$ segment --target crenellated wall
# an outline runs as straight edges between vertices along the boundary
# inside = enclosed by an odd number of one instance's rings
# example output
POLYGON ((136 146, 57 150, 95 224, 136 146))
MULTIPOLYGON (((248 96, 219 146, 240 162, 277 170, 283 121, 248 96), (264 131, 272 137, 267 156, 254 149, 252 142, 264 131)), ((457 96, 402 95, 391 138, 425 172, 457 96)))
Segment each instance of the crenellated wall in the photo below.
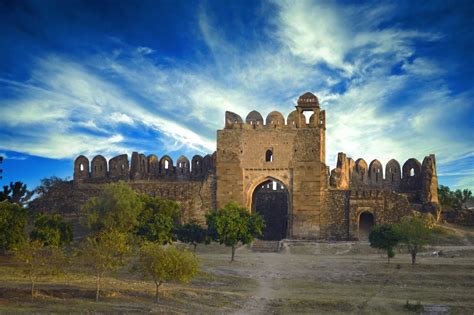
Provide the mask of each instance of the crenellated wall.
POLYGON ((122 180, 135 182, 136 181, 201 181, 205 179, 209 173, 215 173, 215 154, 204 156, 196 155, 192 158, 192 162, 184 156, 179 157, 175 165, 170 156, 165 155, 160 159, 154 154, 147 156, 133 151, 130 164, 127 154, 120 155, 107 161, 103 156, 99 155, 94 157, 90 164, 88 159, 82 155, 77 158, 74 163, 74 182, 93 183, 104 183, 122 180))
POLYGON ((174 162, 170 156, 145 155, 137 152, 132 152, 131 159, 125 154, 106 160, 101 154, 91 160, 81 155, 74 161, 74 174, 73 189, 81 203, 86 196, 93 196, 101 191, 102 184, 122 180, 138 191, 179 202, 183 209, 185 220, 193 218, 204 224, 206 211, 224 206, 228 201, 236 201, 254 212, 257 187, 269 181, 276 182, 286 189, 287 211, 278 222, 287 226, 286 237, 298 239, 366 239, 366 225, 398 221, 413 210, 432 211, 438 206, 436 160, 434 155, 426 156, 422 163, 412 157, 402 165, 392 158, 385 166, 376 159, 368 163, 363 159, 354 160, 343 153, 338 154, 336 168, 330 171, 325 161, 326 149, 325 135, 326 129, 326 112, 320 108, 318 97, 309 92, 299 96, 295 109, 285 118, 279 111, 272 111, 265 118, 257 111, 251 111, 244 120, 237 113, 225 112, 225 127, 217 132, 217 150, 214 154, 205 156, 195 155, 191 160, 182 155, 174 162), (307 123, 304 113, 309 111, 311 115, 307 123))
POLYGON ((345 154, 341 152, 338 155, 337 167, 331 171, 330 182, 330 187, 343 190, 359 189, 363 189, 367 188, 393 191, 405 194, 412 203, 438 203, 437 189, 436 159, 434 155, 430 155, 425 157, 422 165, 416 158, 411 158, 406 161, 401 168, 399 163, 393 159, 388 162, 385 167, 385 175, 384 177, 383 166, 378 160, 374 160, 368 165, 363 159, 359 159, 355 162, 345 154))

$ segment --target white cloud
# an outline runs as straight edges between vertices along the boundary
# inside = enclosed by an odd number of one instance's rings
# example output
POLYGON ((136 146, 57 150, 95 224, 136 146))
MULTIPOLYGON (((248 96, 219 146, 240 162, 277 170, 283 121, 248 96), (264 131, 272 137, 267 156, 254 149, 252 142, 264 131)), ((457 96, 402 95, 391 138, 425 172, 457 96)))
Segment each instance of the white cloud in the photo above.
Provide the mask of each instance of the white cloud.
POLYGON ((28 84, 2 80, 18 92, 19 98, 0 101, 0 123, 14 129, 24 140, 0 139, 0 149, 58 158, 72 157, 81 153, 110 155, 143 150, 141 141, 156 142, 157 154, 185 150, 211 153, 215 148, 215 129, 223 127, 225 110, 235 111, 244 118, 250 110, 256 109, 265 117, 271 110, 280 110, 285 116, 292 111, 297 96, 308 90, 316 93, 327 112, 327 164, 335 166, 337 152, 342 151, 355 158, 363 157, 368 162, 376 158, 385 163, 393 157, 402 163, 410 157, 422 158, 431 153, 437 154, 439 168, 468 154, 474 145, 473 137, 461 132, 472 131, 472 125, 457 129, 456 123, 473 112, 470 106, 471 94, 454 95, 443 82, 444 70, 434 60, 417 54, 415 42, 440 40, 441 35, 391 27, 380 27, 392 14, 392 5, 352 6, 338 6, 331 2, 315 3, 307 1, 276 2, 278 12, 270 22, 277 30, 265 32, 268 37, 255 46, 226 36, 217 22, 208 16, 204 7, 199 11, 197 22, 203 41, 212 54, 212 58, 204 58, 198 62, 182 64, 170 59, 162 60, 149 47, 122 47, 111 52, 86 58, 79 63, 59 57, 41 59, 28 84), (147 128, 156 131, 157 139, 136 139, 126 131, 132 128, 136 134, 147 128), (400 75, 391 75, 392 68, 401 65, 400 75))

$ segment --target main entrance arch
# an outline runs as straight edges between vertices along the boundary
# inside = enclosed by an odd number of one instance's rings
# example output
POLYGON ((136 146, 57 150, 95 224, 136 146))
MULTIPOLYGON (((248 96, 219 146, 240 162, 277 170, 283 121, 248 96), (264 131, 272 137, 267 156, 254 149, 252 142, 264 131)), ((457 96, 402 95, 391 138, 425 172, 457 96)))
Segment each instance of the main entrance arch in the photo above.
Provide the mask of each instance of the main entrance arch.
POLYGON ((266 225, 262 239, 267 240, 280 240, 287 237, 288 229, 289 207, 289 196, 288 189, 281 182, 271 179, 269 179, 256 186, 252 196, 252 211, 261 214, 265 221, 266 225))

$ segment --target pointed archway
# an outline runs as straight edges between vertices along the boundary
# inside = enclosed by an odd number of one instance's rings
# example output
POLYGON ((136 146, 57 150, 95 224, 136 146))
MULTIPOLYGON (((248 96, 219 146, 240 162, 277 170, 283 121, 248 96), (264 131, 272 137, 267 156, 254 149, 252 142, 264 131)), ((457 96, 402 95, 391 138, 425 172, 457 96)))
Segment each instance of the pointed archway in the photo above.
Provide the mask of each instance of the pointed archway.
POLYGON ((287 187, 280 182, 272 179, 268 179, 255 187, 252 197, 252 211, 261 214, 265 221, 266 225, 262 239, 265 240, 280 240, 286 238, 288 233, 289 196, 287 187))

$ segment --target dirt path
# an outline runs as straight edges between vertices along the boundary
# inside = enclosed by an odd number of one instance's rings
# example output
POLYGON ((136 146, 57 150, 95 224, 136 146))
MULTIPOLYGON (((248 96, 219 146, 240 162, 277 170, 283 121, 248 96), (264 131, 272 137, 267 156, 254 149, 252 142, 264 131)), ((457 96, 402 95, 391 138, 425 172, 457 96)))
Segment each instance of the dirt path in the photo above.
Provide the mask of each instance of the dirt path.
POLYGON ((251 253, 243 251, 240 255, 242 260, 251 261, 252 268, 237 268, 236 271, 240 276, 249 277, 257 281, 257 287, 249 294, 249 298, 242 308, 233 314, 237 314, 241 315, 248 314, 268 314, 269 303, 273 300, 277 299, 284 293, 286 289, 282 282, 283 279, 289 276, 293 271, 289 270, 288 266, 294 264, 292 257, 281 253, 251 253))

